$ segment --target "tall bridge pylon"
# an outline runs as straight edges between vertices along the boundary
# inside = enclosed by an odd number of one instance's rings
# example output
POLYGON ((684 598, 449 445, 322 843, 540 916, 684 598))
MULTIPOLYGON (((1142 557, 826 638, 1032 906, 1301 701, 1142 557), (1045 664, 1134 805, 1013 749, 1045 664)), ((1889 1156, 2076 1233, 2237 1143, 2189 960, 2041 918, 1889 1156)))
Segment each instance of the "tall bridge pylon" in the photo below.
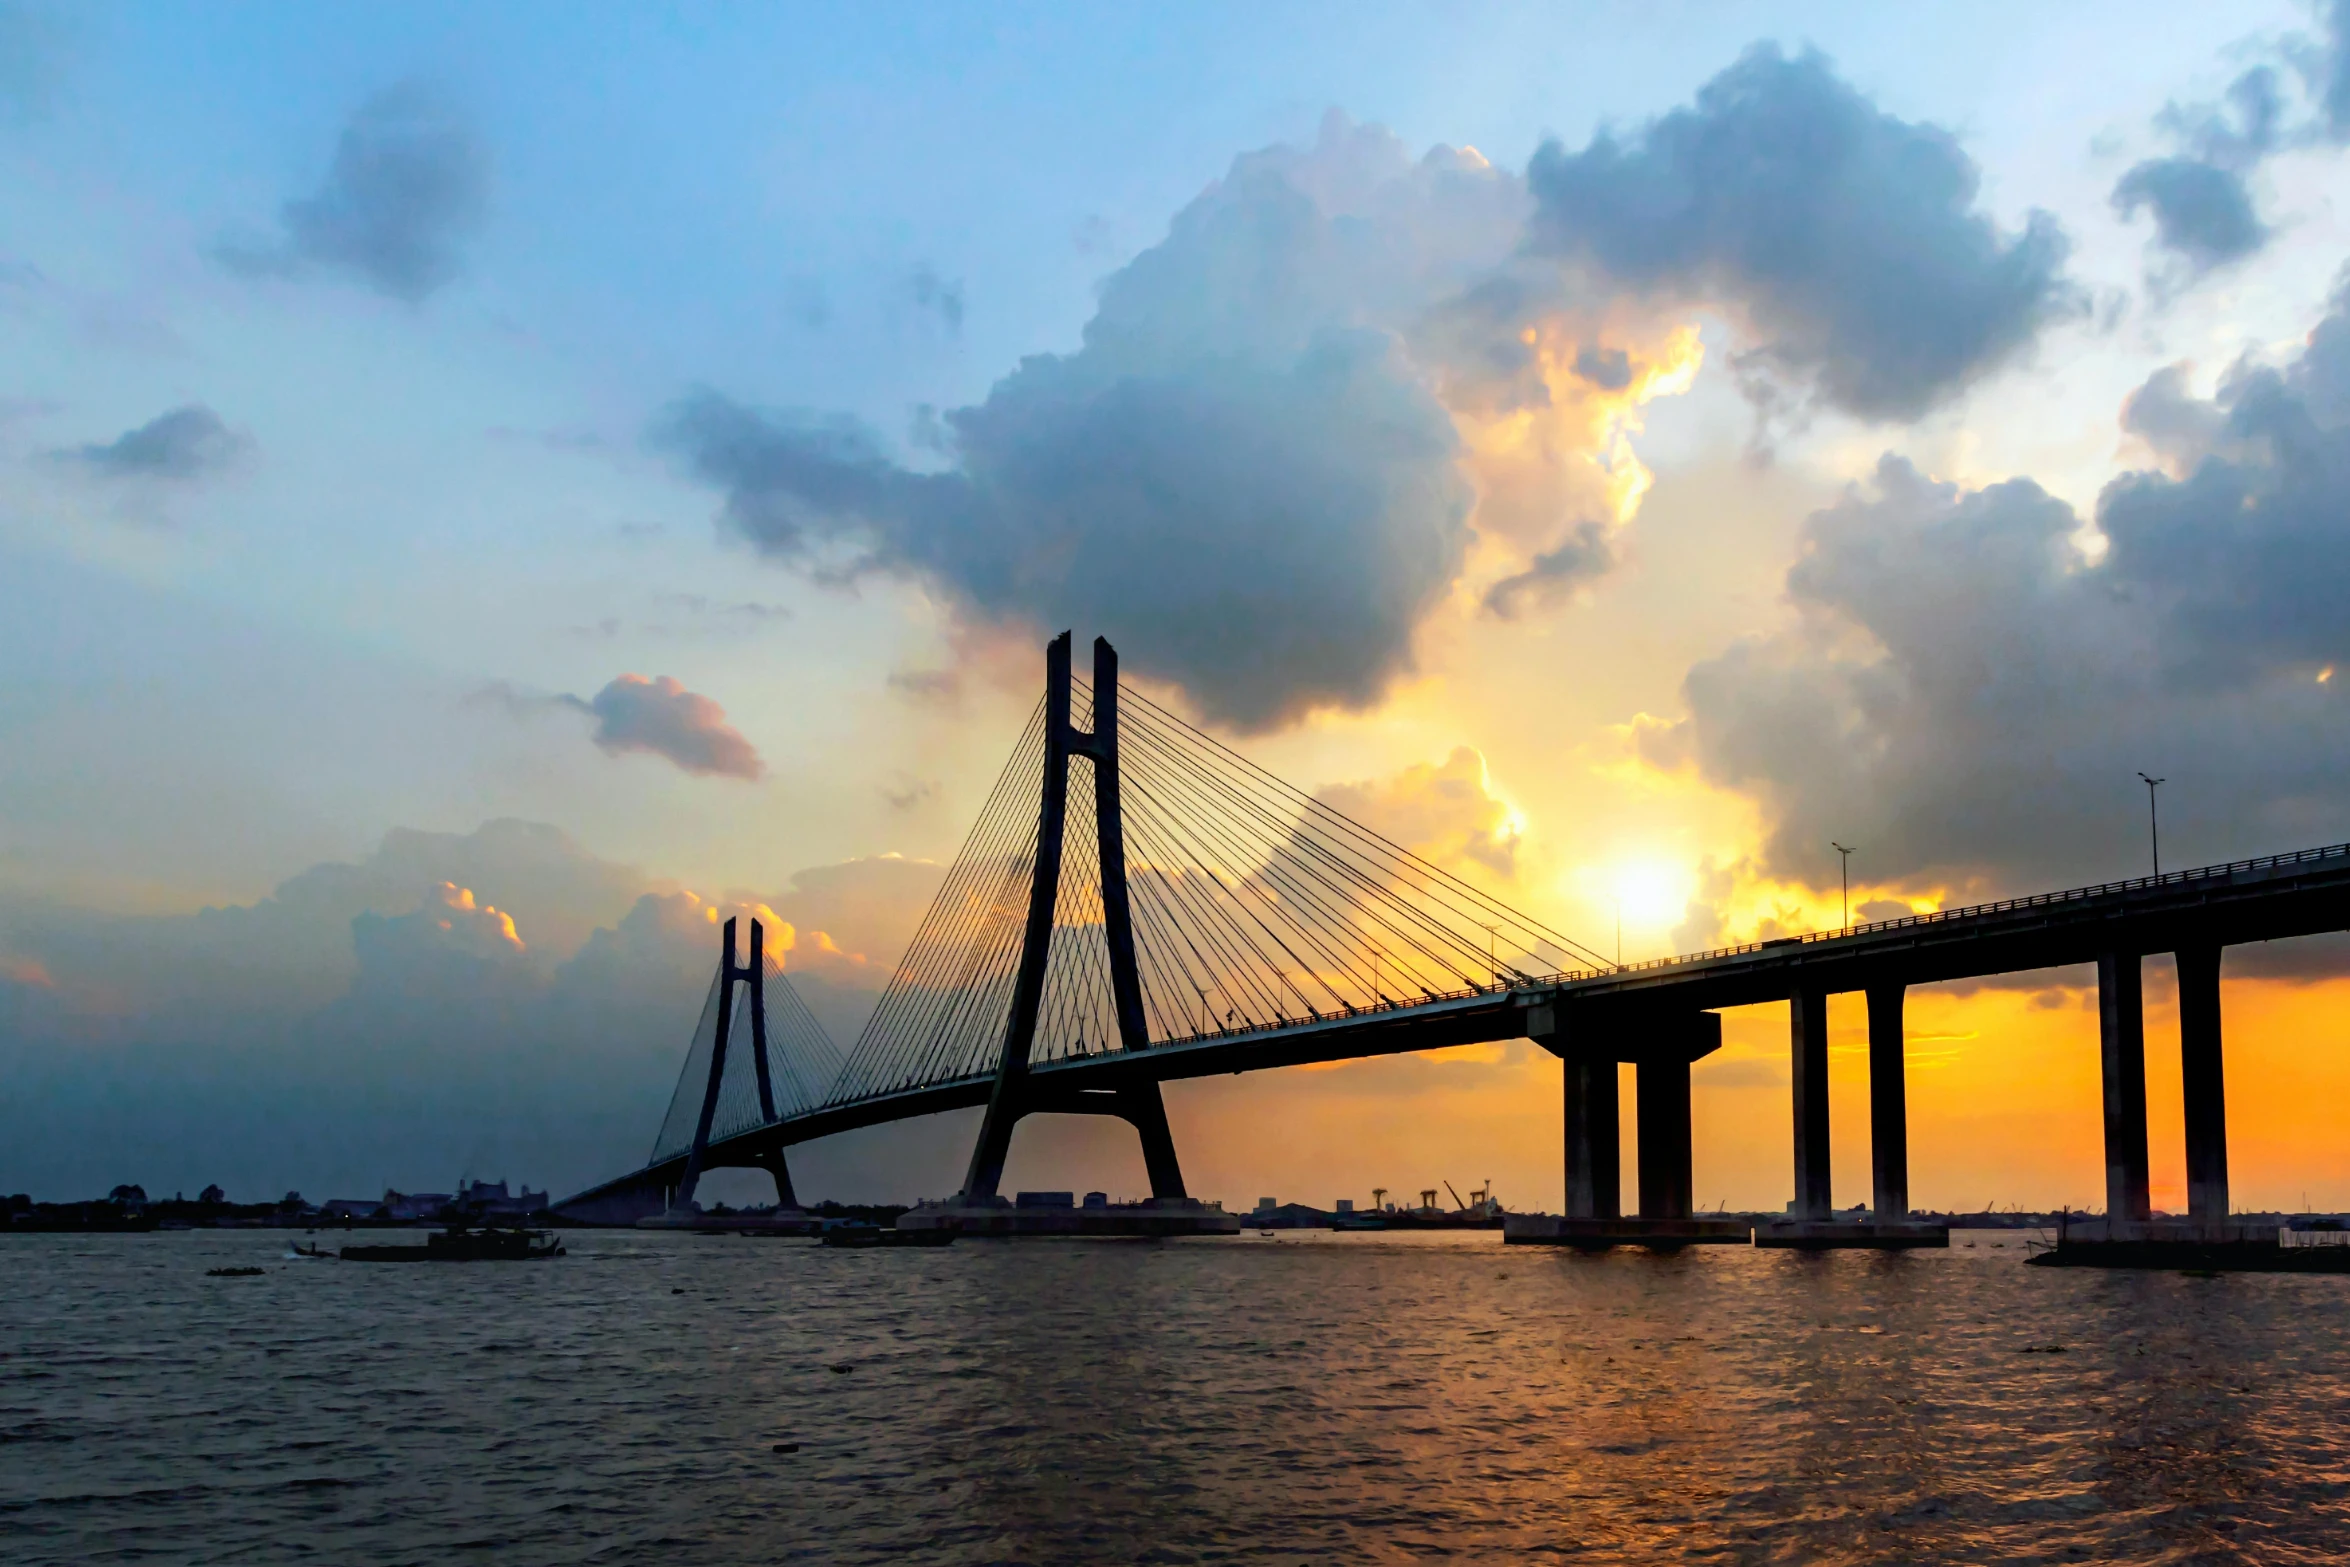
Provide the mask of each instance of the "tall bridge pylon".
POLYGON ((960 1196, 967 1203, 996 1198, 1015 1125, 1025 1115, 1042 1112, 1108 1114, 1127 1120, 1138 1132, 1154 1199, 1187 1196, 1157 1080, 1136 1080, 1108 1089, 1042 1089, 1031 1081, 1028 1069, 1044 995, 1062 881, 1071 757, 1091 760, 1100 923, 1118 1044, 1123 1051, 1143 1051, 1150 1045, 1129 900, 1118 758, 1117 655, 1105 637, 1093 642, 1092 728, 1079 731, 1072 721, 1071 633, 1064 631, 1048 646, 1042 793, 1027 915, 1009 1015, 987 1109, 960 1196))
POLYGON ((766 943, 762 921, 749 918, 747 955, 737 960, 737 917, 722 922, 720 962, 648 1166, 683 1165, 661 1194, 663 1208, 689 1209, 705 1170, 718 1166, 764 1169, 774 1181, 779 1207, 796 1208, 797 1200, 782 1144, 765 1145, 748 1152, 730 1146, 747 1130, 768 1126, 818 1105, 839 1069, 839 1054, 822 1027, 798 997, 766 943), (769 982, 779 1002, 779 1040, 770 1046, 769 982))

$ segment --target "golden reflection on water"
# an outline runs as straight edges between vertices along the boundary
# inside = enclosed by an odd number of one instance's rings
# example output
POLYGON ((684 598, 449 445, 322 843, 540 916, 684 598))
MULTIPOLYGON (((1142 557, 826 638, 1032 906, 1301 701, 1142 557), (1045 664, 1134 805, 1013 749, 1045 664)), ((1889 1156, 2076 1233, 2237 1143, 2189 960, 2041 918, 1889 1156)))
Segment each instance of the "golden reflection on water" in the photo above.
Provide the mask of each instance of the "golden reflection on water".
POLYGON ((149 1551, 162 1558, 438 1563, 465 1549, 513 1563, 1585 1560, 1599 1562, 2337 1561, 2350 1554, 2350 1279, 2027 1270, 2020 1236, 1980 1235, 1946 1253, 1816 1255, 1709 1246, 1677 1255, 1502 1249, 1494 1235, 1284 1234, 1174 1243, 963 1243, 943 1252, 830 1252, 789 1241, 583 1233, 562 1262, 526 1268, 380 1268, 280 1261, 278 1235, 9 1238, 0 1262, 0 1560, 78 1562, 149 1551), (206 1279, 205 1267, 259 1261, 260 1279, 206 1279))

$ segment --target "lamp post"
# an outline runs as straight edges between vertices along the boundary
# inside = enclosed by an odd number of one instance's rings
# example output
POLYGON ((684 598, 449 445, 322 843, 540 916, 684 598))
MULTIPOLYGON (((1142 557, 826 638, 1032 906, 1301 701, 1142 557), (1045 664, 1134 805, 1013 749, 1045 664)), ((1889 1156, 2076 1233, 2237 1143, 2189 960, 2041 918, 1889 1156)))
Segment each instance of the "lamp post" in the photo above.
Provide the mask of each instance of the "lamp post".
POLYGON ((2151 777, 2141 771, 2136 775, 2147 784, 2149 791, 2149 807, 2150 841, 2154 876, 2159 880, 2160 874, 2158 818, 2156 804, 2156 790, 2167 779, 2151 777))
POLYGON ((1855 848, 1832 842, 1831 847, 1837 851, 1841 857, 1842 877, 1842 895, 1843 911, 1841 928, 1846 929, 1850 928, 1849 909, 1849 857, 1855 848))

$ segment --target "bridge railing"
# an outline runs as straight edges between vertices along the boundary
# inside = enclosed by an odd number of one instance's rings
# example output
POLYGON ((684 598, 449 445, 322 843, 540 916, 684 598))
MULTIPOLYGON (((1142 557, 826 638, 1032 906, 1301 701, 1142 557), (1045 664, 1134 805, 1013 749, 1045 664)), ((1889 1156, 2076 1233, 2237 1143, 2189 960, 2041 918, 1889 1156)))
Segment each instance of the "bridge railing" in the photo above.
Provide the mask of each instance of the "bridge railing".
POLYGON ((1780 937, 1621 965, 1615 973, 1643 972, 1746 954, 1793 945, 1802 945, 2082 901, 2109 895, 2228 878, 2249 872, 2277 869, 2350 856, 2350 843, 2346 843, 2172 872, 1899 917, 1794 936, 1780 937))
MULTIPOLYGON (((1341 1009, 1295 1017, 1283 1016, 1274 1023, 1235 1023, 1152 1041, 1150 1048, 1156 1050, 1265 1033, 1290 1027, 1355 1020, 1414 1010, 1425 1006, 1532 989, 1603 976, 1609 970, 1571 970, 1537 975, 1513 970, 1495 981, 1443 991, 1423 991, 1413 997, 1381 997, 1377 1003, 1354 1004, 1341 1009)), ((1091 1059, 1122 1054, 1118 1049, 1087 1052, 1069 1059, 1091 1059)))

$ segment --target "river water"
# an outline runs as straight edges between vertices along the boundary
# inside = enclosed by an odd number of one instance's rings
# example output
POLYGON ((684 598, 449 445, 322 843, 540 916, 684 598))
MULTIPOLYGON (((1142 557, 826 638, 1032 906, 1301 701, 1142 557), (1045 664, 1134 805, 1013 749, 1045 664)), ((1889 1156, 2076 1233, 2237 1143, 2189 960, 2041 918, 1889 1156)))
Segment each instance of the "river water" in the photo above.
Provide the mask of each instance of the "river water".
POLYGON ((1175 1242, 965 1242, 943 1251, 841 1252, 793 1241, 588 1232, 554 1263, 399 1267, 284 1261, 277 1232, 0 1239, 0 1562, 52 1562, 631 1563, 1524 1561, 1661 1562, 2336 1562, 2350 1556, 2350 1279, 2028 1270, 2019 1235, 1962 1234, 1948 1253, 1804 1255, 1715 1246, 1672 1256, 1501 1247, 1498 1235, 1284 1235, 1175 1242), (260 1278, 207 1278, 228 1264, 262 1264, 260 1278))

